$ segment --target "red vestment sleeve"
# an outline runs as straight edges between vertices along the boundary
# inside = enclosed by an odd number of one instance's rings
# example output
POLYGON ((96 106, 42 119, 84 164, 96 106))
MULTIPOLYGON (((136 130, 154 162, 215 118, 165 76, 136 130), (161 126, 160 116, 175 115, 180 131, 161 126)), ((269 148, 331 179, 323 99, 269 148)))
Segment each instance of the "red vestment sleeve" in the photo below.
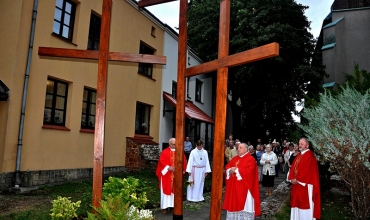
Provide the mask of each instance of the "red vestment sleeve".
MULTIPOLYGON (((175 164, 175 151, 171 151, 169 147, 162 151, 162 152, 160 156, 156 170, 156 175, 158 179, 159 183, 159 188, 160 190, 161 179, 162 181, 162 189, 164 194, 169 195, 174 192, 173 182, 174 180, 174 173, 170 171, 169 171, 164 175, 162 174, 162 170, 167 166, 174 166, 175 164)), ((183 171, 181 172, 185 172, 187 164, 185 155, 183 155, 183 171)))
POLYGON ((244 207, 247 198, 248 190, 249 190, 254 200, 255 216, 261 215, 260 202, 260 198, 258 177, 258 173, 257 164, 254 158, 250 154, 246 154, 245 156, 241 157, 237 156, 233 158, 226 166, 226 170, 232 167, 237 167, 240 175, 242 179, 237 181, 237 177, 235 174, 231 175, 229 179, 226 180, 226 189, 225 193, 223 207, 221 208, 231 212, 235 212, 242 211, 244 207))

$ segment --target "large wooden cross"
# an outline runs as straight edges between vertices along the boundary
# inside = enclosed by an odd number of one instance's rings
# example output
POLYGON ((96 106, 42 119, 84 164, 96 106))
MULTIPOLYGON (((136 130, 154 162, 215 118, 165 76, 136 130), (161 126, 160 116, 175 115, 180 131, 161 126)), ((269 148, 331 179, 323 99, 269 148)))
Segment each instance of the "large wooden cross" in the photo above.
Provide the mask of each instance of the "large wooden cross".
POLYGON ((104 154, 104 141, 105 119, 105 106, 107 83, 108 65, 108 61, 114 61, 159 64, 166 64, 166 57, 142 54, 133 54, 117 52, 109 52, 110 29, 111 19, 112 0, 103 0, 102 8, 101 27, 99 51, 89 50, 81 50, 59 48, 39 47, 38 55, 42 56, 63 57, 70 58, 87 59, 98 60, 97 94, 96 101, 96 119, 94 141, 94 151, 93 174, 93 192, 92 205, 96 207, 100 207, 100 201, 102 197, 103 169, 104 161, 103 162, 104 154))
MULTIPOLYGON (((178 53, 177 101, 176 112, 176 149, 183 149, 185 122, 185 78, 217 70, 216 104, 215 125, 213 160, 210 219, 218 220, 221 219, 222 189, 224 162, 224 143, 226 119, 228 68, 230 67, 240 65, 272 57, 278 56, 279 52, 279 44, 273 43, 260 47, 229 56, 229 38, 230 16, 230 0, 222 0, 220 4, 219 44, 218 59, 213 61, 201 64, 190 68, 186 68, 187 34, 187 20, 188 0, 180 0, 180 12, 178 53)), ((173 219, 182 219, 183 199, 183 189, 182 172, 177 172, 182 170, 183 150, 177 150, 176 155, 175 190, 175 199, 173 219)), ((138 7, 143 7, 171 1, 173 0, 141 0, 138 7)))

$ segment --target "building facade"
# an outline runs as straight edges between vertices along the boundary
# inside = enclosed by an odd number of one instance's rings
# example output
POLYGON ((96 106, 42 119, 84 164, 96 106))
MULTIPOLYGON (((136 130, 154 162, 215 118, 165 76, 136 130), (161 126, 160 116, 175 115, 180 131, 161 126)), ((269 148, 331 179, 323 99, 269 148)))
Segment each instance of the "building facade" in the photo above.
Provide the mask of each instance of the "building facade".
POLYGON ((335 0, 330 13, 324 21, 318 44, 321 48, 322 52, 322 61, 325 66, 329 77, 323 80, 324 87, 332 87, 345 82, 345 73, 353 74, 355 62, 359 65, 360 69, 364 69, 370 72, 370 46, 369 42, 370 34, 370 26, 368 25, 370 22, 370 2, 358 0, 359 1, 335 0))
MULTIPOLYGON (((13 186, 29 186, 57 182, 86 177, 91 177, 93 162, 96 96, 98 64, 96 60, 44 57, 38 55, 38 47, 48 47, 87 50, 98 50, 99 46, 102 0, 41 0, 37 1, 21 0, 2 0, 0 4, 0 34, 3 40, 0 46, 2 53, 0 61, 0 79, 9 90, 7 99, 0 102, 0 190, 13 186)), ((141 137, 158 143, 160 136, 160 122, 162 94, 162 67, 158 65, 109 62, 108 75, 105 124, 104 165, 104 173, 125 171, 127 138, 141 137)), ((109 52, 164 55, 164 25, 145 9, 138 9, 136 0, 113 0, 109 52)))
MULTIPOLYGON (((212 149, 214 121, 213 118, 214 114, 215 98, 214 94, 215 73, 208 73, 186 78, 186 84, 185 121, 185 136, 189 136, 194 148, 196 141, 201 140, 203 141, 205 149, 211 151, 212 149)), ((168 147, 168 142, 170 138, 175 136, 175 111, 177 88, 177 71, 178 55, 177 51, 178 45, 178 34, 172 29, 166 25, 164 36, 165 41, 164 46, 164 54, 167 58, 168 65, 163 65, 163 74, 162 89, 163 93, 161 102, 160 131, 160 144, 164 150, 164 148, 168 147)), ((187 54, 187 67, 190 67, 198 65, 202 63, 202 61, 191 48, 188 47, 187 54)))

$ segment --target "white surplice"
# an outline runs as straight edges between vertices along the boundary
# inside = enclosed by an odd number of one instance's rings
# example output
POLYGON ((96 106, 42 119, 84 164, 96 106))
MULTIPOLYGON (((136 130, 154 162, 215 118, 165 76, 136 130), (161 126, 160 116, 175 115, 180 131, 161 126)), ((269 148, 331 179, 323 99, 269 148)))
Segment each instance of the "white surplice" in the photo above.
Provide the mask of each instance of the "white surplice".
POLYGON ((196 202, 203 201, 204 199, 203 194, 205 175, 205 173, 210 173, 211 171, 207 151, 202 148, 203 149, 199 150, 196 148, 191 151, 188 162, 186 172, 191 174, 189 177, 189 181, 193 181, 192 185, 187 187, 187 200, 190 201, 196 202))

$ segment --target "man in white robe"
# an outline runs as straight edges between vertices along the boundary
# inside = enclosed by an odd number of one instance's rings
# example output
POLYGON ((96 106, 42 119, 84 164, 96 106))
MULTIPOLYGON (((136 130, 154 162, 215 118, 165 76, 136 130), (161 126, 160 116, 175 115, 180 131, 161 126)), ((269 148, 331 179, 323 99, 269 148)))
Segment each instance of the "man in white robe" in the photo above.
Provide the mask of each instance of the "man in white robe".
POLYGON ((189 159, 187 166, 186 171, 189 175, 189 179, 188 180, 189 184, 187 188, 187 200, 194 202, 204 201, 203 193, 204 185, 204 181, 206 177, 211 171, 207 151, 203 149, 203 143, 200 139, 196 144, 196 148, 192 150, 190 154, 189 159))

